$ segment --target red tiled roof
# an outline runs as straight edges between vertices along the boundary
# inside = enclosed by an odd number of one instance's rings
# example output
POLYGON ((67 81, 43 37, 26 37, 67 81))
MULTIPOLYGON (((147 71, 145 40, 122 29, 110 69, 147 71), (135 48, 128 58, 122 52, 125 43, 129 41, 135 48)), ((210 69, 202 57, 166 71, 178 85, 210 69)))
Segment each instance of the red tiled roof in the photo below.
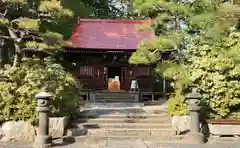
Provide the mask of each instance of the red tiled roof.
POLYGON ((95 19, 79 19, 73 30, 72 36, 69 38, 67 47, 73 48, 96 49, 127 50, 132 50, 136 49, 138 45, 143 39, 147 39, 152 38, 155 36, 153 31, 139 31, 137 30, 137 26, 145 25, 149 25, 149 21, 145 20, 115 20, 95 19))

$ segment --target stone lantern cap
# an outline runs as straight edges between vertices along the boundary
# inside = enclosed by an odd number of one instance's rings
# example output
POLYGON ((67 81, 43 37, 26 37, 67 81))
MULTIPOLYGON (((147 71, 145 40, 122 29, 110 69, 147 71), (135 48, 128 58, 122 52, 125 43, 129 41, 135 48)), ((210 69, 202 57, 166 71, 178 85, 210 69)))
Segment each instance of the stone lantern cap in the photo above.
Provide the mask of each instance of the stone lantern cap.
POLYGON ((198 93, 196 89, 192 89, 194 90, 190 93, 186 95, 186 98, 189 99, 201 99, 202 97, 203 96, 199 93, 198 93))
POLYGON ((50 93, 47 92, 43 92, 45 91, 39 93, 34 97, 37 99, 50 99, 50 97, 54 96, 50 93))

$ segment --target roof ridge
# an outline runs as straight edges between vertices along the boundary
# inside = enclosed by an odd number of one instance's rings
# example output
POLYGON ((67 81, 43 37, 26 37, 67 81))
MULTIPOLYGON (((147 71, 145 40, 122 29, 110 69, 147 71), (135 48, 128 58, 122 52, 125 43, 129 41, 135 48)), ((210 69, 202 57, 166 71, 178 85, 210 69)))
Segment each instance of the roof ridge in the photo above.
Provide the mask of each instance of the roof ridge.
POLYGON ((94 19, 82 18, 78 17, 78 24, 81 22, 97 22, 112 23, 135 23, 140 24, 138 23, 143 24, 149 24, 150 22, 150 20, 149 19, 145 20, 128 20, 124 19, 126 20, 116 19, 94 19))

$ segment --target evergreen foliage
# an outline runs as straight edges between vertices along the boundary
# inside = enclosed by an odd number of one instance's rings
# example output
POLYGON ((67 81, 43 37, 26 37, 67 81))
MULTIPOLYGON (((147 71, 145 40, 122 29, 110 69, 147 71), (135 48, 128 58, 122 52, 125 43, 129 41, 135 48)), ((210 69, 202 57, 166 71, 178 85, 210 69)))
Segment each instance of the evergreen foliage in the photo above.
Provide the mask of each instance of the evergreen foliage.
POLYGON ((184 96, 193 87, 197 88, 204 96, 203 102, 213 115, 212 118, 226 118, 240 104, 239 99, 239 87, 237 83, 239 71, 238 70, 239 64, 234 57, 232 53, 238 58, 240 55, 237 43, 240 40, 237 37, 239 25, 240 5, 233 1, 211 0, 183 0, 133 0, 134 8, 142 14, 147 15, 152 19, 151 23, 151 27, 155 30, 157 35, 156 39, 149 41, 143 41, 136 52, 130 58, 129 62, 135 64, 142 64, 157 63, 156 73, 173 78, 175 81, 173 85, 175 89, 175 93, 170 96, 169 103, 169 111, 171 115, 180 115, 187 114, 187 105, 184 96), (162 59, 160 55, 164 52, 171 52, 169 60, 162 59), (231 46, 225 44, 233 43, 231 46), (232 49, 230 53, 229 48, 232 49))
POLYGON ((56 117, 57 116, 69 116, 73 118, 77 109, 79 106, 78 102, 80 98, 80 89, 75 80, 70 73, 66 72, 64 68, 60 64, 56 64, 56 61, 51 58, 45 58, 44 60, 37 58, 23 58, 23 62, 18 67, 14 68, 7 68, 5 71, 8 77, 8 82, 0 82, 0 124, 5 121, 12 120, 28 120, 33 124, 37 124, 38 114, 36 108, 37 104, 34 96, 42 90, 53 93, 53 96, 51 99, 52 112, 52 116, 56 117))
POLYGON ((140 16, 138 13, 134 12, 134 10, 130 1, 124 0, 102 0, 98 1, 94 0, 61 0, 63 7, 69 9, 73 12, 74 12, 74 16, 69 20, 69 18, 67 21, 61 20, 58 24, 59 31, 61 31, 64 35, 65 39, 69 38, 70 34, 71 36, 73 26, 77 23, 77 21, 78 17, 83 18, 88 18, 109 19, 143 19, 144 17, 145 16, 140 16))
POLYGON ((79 94, 79 86, 75 81, 73 76, 69 73, 59 64, 52 58, 61 50, 64 43, 64 37, 60 28, 60 24, 73 16, 73 12, 68 9, 65 9, 61 4, 60 0, 0 0, 0 39, 4 39, 6 44, 10 47, 3 49, 5 50, 9 49, 10 62, 11 66, 7 66, 1 71, 0 75, 4 74, 8 77, 8 81, 0 82, 0 122, 11 120, 28 120, 35 124, 37 120, 36 104, 35 95, 41 91, 47 91, 53 93, 54 97, 52 99, 52 116, 69 116, 74 117, 74 114, 79 106, 78 103, 81 96, 79 94), (29 49, 36 55, 43 51, 47 52, 50 57, 45 59, 34 56, 26 58, 24 49, 29 49))
POLYGON ((2 0, 0 3, 0 25, 1 27, 0 38, 11 40, 14 45, 15 58, 13 64, 14 68, 21 60, 22 52, 22 48, 26 47, 31 48, 38 50, 46 50, 53 53, 57 52, 57 50, 61 48, 64 42, 63 37, 59 32, 56 27, 59 20, 63 20, 73 15, 72 11, 68 9, 63 8, 59 0, 35 0, 31 1, 25 0, 2 0))
POLYGON ((223 41, 214 45, 211 43, 205 42, 198 36, 192 38, 189 44, 187 53, 185 54, 188 56, 188 60, 187 68, 190 74, 190 78, 192 81, 191 87, 192 86, 196 88, 203 94, 203 102, 206 109, 211 112, 205 112, 208 118, 228 118, 235 112, 239 112, 240 98, 240 87, 239 83, 240 75, 240 64, 238 59, 240 54, 239 50, 240 32, 234 30, 233 32, 229 33, 229 35, 221 39, 223 41))
POLYGON ((58 30, 62 32, 64 36, 65 39, 68 39, 72 33, 72 30, 75 23, 76 25, 78 17, 83 18, 91 18, 95 17, 94 8, 91 7, 91 5, 89 5, 87 1, 75 0, 61 0, 62 4, 63 7, 70 10, 75 14, 72 15, 74 16, 67 20, 60 20, 58 23, 58 30))

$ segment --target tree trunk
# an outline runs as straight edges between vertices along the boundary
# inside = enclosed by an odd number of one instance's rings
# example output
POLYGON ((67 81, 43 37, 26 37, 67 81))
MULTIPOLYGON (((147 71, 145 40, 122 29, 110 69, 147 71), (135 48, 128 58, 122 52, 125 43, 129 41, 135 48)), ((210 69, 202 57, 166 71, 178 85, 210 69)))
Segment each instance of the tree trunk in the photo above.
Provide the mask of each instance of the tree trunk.
POLYGON ((21 38, 18 38, 17 34, 12 30, 9 28, 8 31, 12 39, 13 38, 14 39, 14 43, 15 51, 14 59, 12 67, 17 67, 18 66, 20 61, 21 61, 21 50, 19 44, 21 40, 21 38))
POLYGON ((14 43, 15 51, 14 59, 12 67, 17 67, 18 66, 21 59, 21 53, 19 45, 16 43, 14 43))

